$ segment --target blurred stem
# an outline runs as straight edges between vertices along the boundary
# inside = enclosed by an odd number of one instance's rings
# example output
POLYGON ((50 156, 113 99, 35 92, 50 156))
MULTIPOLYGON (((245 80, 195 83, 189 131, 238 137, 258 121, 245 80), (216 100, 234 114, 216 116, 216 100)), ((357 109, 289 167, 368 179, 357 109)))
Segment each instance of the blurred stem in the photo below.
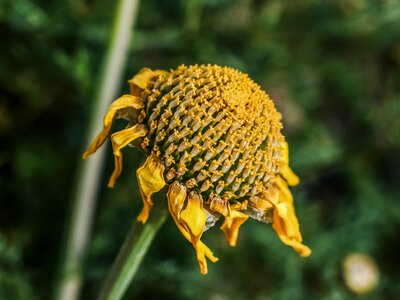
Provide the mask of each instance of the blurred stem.
POLYGON ((118 300, 122 298, 130 283, 137 271, 139 266, 143 259, 156 233, 165 221, 168 214, 168 210, 166 206, 166 201, 158 201, 154 206, 147 221, 144 225, 136 221, 135 220, 118 255, 109 273, 98 300, 118 300))
POLYGON ((188 0, 186 3, 185 16, 184 25, 184 29, 187 33, 192 34, 196 33, 199 31, 203 6, 202 1, 200 0, 188 0))
MULTIPOLYGON (((105 146, 92 157, 81 163, 78 179, 76 183, 76 190, 66 240, 65 253, 61 261, 60 276, 55 298, 59 300, 74 300, 79 298, 79 294, 82 283, 82 266, 91 231, 93 216, 101 174, 103 166, 105 151, 105 146)), ((136 17, 138 8, 139 0, 119 0, 118 3, 111 36, 107 51, 106 56, 103 62, 101 75, 98 85, 98 93, 94 102, 89 125, 88 137, 91 139, 101 130, 102 118, 110 102, 116 98, 118 92, 123 71, 127 56, 129 43, 133 31, 132 27, 136 17)))

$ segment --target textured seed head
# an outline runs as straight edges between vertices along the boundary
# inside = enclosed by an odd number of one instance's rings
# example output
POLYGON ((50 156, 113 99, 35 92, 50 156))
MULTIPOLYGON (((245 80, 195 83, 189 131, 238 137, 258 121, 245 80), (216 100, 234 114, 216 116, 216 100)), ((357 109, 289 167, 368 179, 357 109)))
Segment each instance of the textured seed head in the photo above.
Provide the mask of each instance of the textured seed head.
POLYGON ((268 95, 245 74, 231 68, 212 65, 182 66, 170 71, 143 69, 130 80, 131 94, 122 96, 111 104, 104 119, 103 129, 83 156, 84 158, 96 151, 103 144, 111 129, 112 121, 117 118, 123 118, 129 121, 127 128, 111 135, 115 164, 115 169, 108 184, 112 188, 122 169, 122 148, 135 141, 148 154, 145 163, 136 171, 144 207, 137 220, 145 223, 153 203, 151 196, 168 184, 168 208, 179 230, 195 249, 201 273, 207 273, 206 257, 214 263, 217 259, 211 251, 200 239, 203 232, 215 224, 219 217, 225 218, 221 227, 231 247, 236 245, 239 227, 250 217, 272 225, 282 242, 293 247, 302 256, 308 256, 312 251, 303 244, 293 204, 293 198, 287 185, 296 185, 299 180, 289 167, 288 146, 281 132, 281 117, 268 95))
POLYGON ((147 136, 149 141, 142 145, 147 151, 157 153, 166 166, 167 182, 179 181, 189 189, 199 193, 208 204, 212 197, 228 195, 231 202, 242 202, 259 194, 273 182, 275 175, 280 172, 280 160, 284 138, 281 133, 281 115, 276 110, 273 103, 265 92, 246 75, 231 68, 207 65, 208 66, 182 66, 171 72, 166 76, 159 76, 143 90, 141 97, 146 105, 145 110, 148 117, 145 121, 150 130, 147 136))

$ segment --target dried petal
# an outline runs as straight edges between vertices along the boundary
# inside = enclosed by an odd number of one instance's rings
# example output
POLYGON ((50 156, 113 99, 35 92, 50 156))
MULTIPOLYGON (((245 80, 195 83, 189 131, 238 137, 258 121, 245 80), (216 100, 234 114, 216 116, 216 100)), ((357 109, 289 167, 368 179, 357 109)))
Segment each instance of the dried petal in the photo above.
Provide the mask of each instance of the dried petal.
POLYGON ((143 100, 137 97, 130 95, 123 95, 123 96, 114 101, 109 107, 103 121, 103 129, 94 140, 90 146, 88 150, 83 153, 82 158, 84 159, 95 152, 104 142, 108 135, 111 129, 113 120, 119 117, 115 115, 121 110, 127 108, 132 108, 138 110, 143 108, 144 104, 143 100))
POLYGON ((152 194, 157 192, 161 190, 166 184, 164 180, 163 175, 165 167, 157 156, 152 154, 147 157, 145 162, 137 171, 137 177, 144 207, 143 208, 140 214, 136 219, 144 224, 148 218, 149 212, 153 204, 151 197, 152 194))
POLYGON ((122 153, 120 150, 126 146, 130 143, 138 138, 146 135, 148 130, 147 131, 146 125, 138 124, 131 127, 121 131, 114 133, 111 137, 114 156, 115 164, 115 169, 109 181, 108 186, 112 188, 114 185, 122 170, 122 153))
POLYGON ((167 194, 168 200, 168 207, 178 228, 186 239, 191 242, 196 251, 197 259, 200 267, 200 271, 203 275, 208 273, 207 267, 206 256, 211 262, 216 262, 219 258, 214 257, 212 251, 207 246, 202 243, 199 239, 204 229, 206 220, 206 215, 202 208, 202 206, 199 198, 193 195, 188 200, 187 207, 183 209, 185 202, 187 193, 185 187, 178 182, 174 182, 170 187, 167 194))
MULTIPOLYGON (((309 256, 311 252, 310 248, 302 244, 302 237, 300 232, 299 225, 295 212, 293 204, 293 200, 291 194, 286 192, 288 191, 286 184, 286 190, 280 190, 279 201, 273 200, 272 204, 275 206, 273 217, 273 227, 277 233, 282 242, 289 246, 293 247, 300 255, 304 257, 309 256)), ((281 186, 286 183, 281 184, 281 186)))
POLYGON ((225 217, 225 220, 223 224, 220 228, 225 234, 226 239, 228 243, 231 247, 236 246, 236 244, 237 240, 240 226, 247 220, 249 216, 241 212, 235 210, 231 210, 230 216, 225 217))
POLYGON ((154 70, 154 71, 148 68, 142 68, 133 78, 128 81, 130 85, 131 89, 131 94, 135 96, 140 96, 142 90, 146 88, 146 87, 150 82, 153 79, 158 76, 165 76, 169 73, 167 71, 159 70, 154 70))

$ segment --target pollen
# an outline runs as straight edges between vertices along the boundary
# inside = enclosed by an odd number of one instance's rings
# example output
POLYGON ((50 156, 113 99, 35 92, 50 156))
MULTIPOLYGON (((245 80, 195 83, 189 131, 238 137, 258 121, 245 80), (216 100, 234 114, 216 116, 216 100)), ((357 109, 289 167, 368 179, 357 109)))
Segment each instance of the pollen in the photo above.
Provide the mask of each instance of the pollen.
POLYGON ((220 218, 224 218, 221 227, 230 246, 236 245, 240 226, 250 217, 262 222, 270 223, 283 243, 292 247, 302 256, 310 256, 311 250, 303 244, 292 196, 288 186, 298 185, 299 179, 289 167, 288 145, 282 133, 281 115, 276 109, 272 100, 248 75, 232 68, 213 65, 182 66, 170 71, 143 69, 129 81, 131 93, 123 96, 112 103, 104 119, 103 130, 95 139, 89 149, 83 154, 84 158, 93 153, 102 145, 109 134, 113 120, 119 118, 128 120, 128 128, 112 134, 111 138, 115 160, 115 169, 108 186, 113 187, 122 169, 122 148, 134 142, 147 156, 145 164, 136 171, 144 207, 137 220, 145 223, 153 205, 151 195, 168 186, 167 200, 170 212, 180 232, 193 245, 202 275, 207 273, 207 258, 214 263, 217 259, 211 251, 201 240, 202 233, 220 218))

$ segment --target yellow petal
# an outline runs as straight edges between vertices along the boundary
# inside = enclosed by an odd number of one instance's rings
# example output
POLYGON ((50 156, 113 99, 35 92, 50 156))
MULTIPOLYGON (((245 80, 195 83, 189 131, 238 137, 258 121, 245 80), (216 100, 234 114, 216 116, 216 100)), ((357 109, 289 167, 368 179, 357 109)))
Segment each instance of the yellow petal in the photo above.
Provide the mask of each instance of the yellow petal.
POLYGON ((137 220, 143 223, 146 222, 151 208, 153 204, 151 197, 152 194, 158 192, 164 187, 166 183, 164 180, 163 175, 165 168, 164 164, 161 161, 156 155, 152 154, 147 157, 145 162, 137 171, 137 177, 144 207, 138 217, 137 220))
POLYGON ((180 214, 184 206, 187 194, 187 190, 185 186, 181 184, 177 181, 176 181, 170 185, 167 195, 169 209, 173 217, 179 220, 180 214))
MULTIPOLYGON (((200 270, 200 273, 204 275, 208 273, 207 262, 206 258, 210 260, 210 261, 214 263, 219 260, 218 259, 218 258, 214 256, 212 251, 200 240, 198 240, 195 247, 196 255, 200 270)), ((176 224, 178 228, 184 237, 189 241, 191 241, 191 238, 189 232, 185 230, 181 224, 174 219, 176 224)))
POLYGON ((293 172, 289 166, 289 152, 288 145, 286 141, 285 140, 282 144, 282 156, 283 154, 282 160, 280 173, 286 180, 290 186, 296 186, 299 182, 300 181, 298 176, 293 172))
POLYGON ((189 240, 195 248, 197 242, 201 236, 203 232, 205 226, 206 220, 206 215, 203 209, 202 200, 200 196, 194 193, 192 193, 187 197, 186 187, 179 183, 180 182, 175 181, 170 187, 167 195, 168 197, 168 205, 171 213, 177 223, 182 229, 188 233, 190 237, 189 240), (186 202, 186 207, 184 207, 186 202))
POLYGON ((108 135, 111 129, 113 121, 117 117, 116 115, 121 109, 128 108, 140 109, 144 108, 143 100, 137 97, 130 95, 123 95, 112 103, 109 107, 103 121, 103 128, 102 130, 93 141, 88 150, 82 154, 82 158, 84 159, 95 152, 104 142, 108 135))
POLYGON ((179 230, 186 239, 191 242, 195 249, 197 258, 199 265, 201 274, 208 274, 206 258, 215 263, 218 259, 213 254, 211 250, 200 240, 193 241, 193 237, 197 234, 199 234, 202 222, 192 221, 188 221, 188 217, 198 214, 198 201, 202 199, 192 198, 188 203, 189 208, 183 209, 187 194, 186 187, 176 181, 170 185, 167 195, 168 199, 168 206, 171 214, 179 230))
POLYGON ((114 185, 122 170, 122 154, 121 149, 123 148, 136 139, 142 137, 146 135, 148 130, 145 125, 141 124, 137 124, 131 127, 112 134, 111 138, 112 144, 115 163, 115 168, 113 173, 109 181, 108 186, 112 188, 114 185))
POLYGON ((289 246, 293 248, 298 252, 301 257, 309 256, 311 252, 310 248, 302 244, 302 237, 300 231, 299 225, 294 209, 292 196, 283 179, 279 186, 280 191, 279 196, 279 201, 275 198, 271 198, 272 203, 275 207, 273 217, 273 228, 277 233, 282 242, 289 246))
POLYGON ((198 242, 195 248, 196 252, 196 258, 197 258, 200 270, 200 273, 204 275, 208 273, 207 262, 206 258, 208 258, 211 262, 215 263, 214 262, 218 261, 218 258, 214 257, 212 252, 203 242, 199 241, 198 242))
POLYGON ((187 198, 187 203, 186 207, 182 210, 179 218, 178 219, 181 224, 185 227, 190 234, 192 244, 195 248, 197 242, 200 238, 204 230, 205 225, 206 221, 206 214, 203 209, 203 202, 200 195, 196 194, 197 193, 191 192, 187 198))
POLYGON ((293 204, 293 198, 292 194, 289 189, 288 185, 285 180, 280 177, 281 176, 277 176, 276 179, 276 184, 279 190, 278 197, 269 198, 269 200, 272 202, 276 201, 275 202, 279 200, 281 202, 283 201, 293 204))
POLYGON ((280 171, 281 175, 285 178, 290 186, 295 186, 299 184, 300 180, 298 176, 294 173, 288 165, 284 165, 281 169, 280 171))
POLYGON ((312 252, 310 248, 302 244, 302 238, 299 230, 299 226, 294 211, 290 211, 290 208, 280 205, 274 212, 274 218, 273 227, 277 233, 282 242, 289 246, 293 248, 298 252, 300 256, 304 257, 309 256, 312 252))
POLYGON ((140 96, 141 92, 147 85, 152 79, 158 76, 165 76, 169 73, 168 72, 163 70, 154 70, 154 71, 148 68, 142 68, 133 78, 128 81, 130 85, 131 90, 131 94, 135 96, 140 96))
POLYGON ((248 215, 245 214, 235 210, 231 210, 231 212, 230 216, 225 217, 224 223, 223 224, 220 228, 224 233, 227 241, 230 246, 236 246, 236 244, 238 236, 240 226, 248 219, 248 215))

